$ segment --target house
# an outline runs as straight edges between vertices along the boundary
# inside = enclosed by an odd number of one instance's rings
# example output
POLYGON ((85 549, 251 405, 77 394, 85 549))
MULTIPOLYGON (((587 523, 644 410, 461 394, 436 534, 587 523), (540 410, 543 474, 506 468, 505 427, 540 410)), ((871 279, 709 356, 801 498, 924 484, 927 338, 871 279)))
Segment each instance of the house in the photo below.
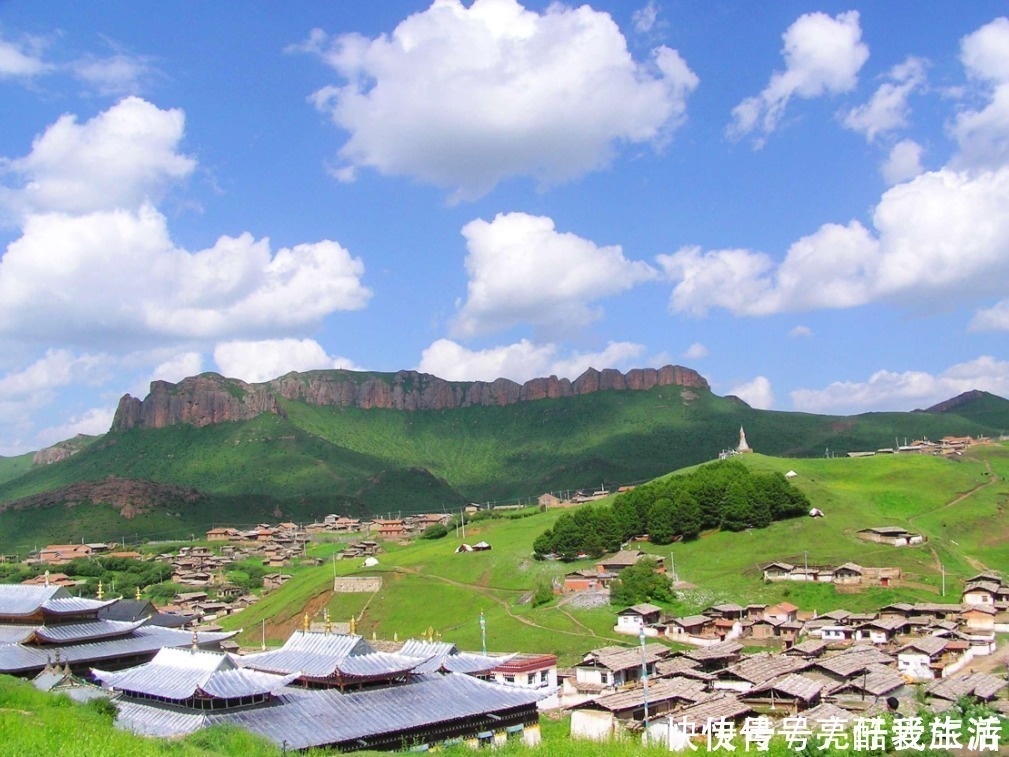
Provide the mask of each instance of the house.
POLYGON ((863 571, 861 566, 852 562, 848 562, 839 566, 833 570, 833 583, 843 585, 857 585, 861 583, 863 571))
POLYGON ((1001 579, 990 580, 994 577, 983 574, 967 581, 961 596, 961 603, 968 605, 989 605, 994 607, 999 590, 1002 586, 1001 579))
POLYGON ((747 656, 717 673, 712 687, 716 690, 730 690, 738 692, 744 692, 785 675, 803 670, 809 666, 808 662, 802 658, 770 653, 761 653, 747 656))
POLYGON ((561 500, 551 493, 544 493, 538 497, 538 506, 542 509, 547 509, 561 505, 561 500))
POLYGON ((240 533, 237 529, 231 528, 225 528, 215 528, 211 529, 206 532, 206 537, 208 541, 226 541, 234 539, 236 540, 240 538, 240 533))
POLYGON ((64 573, 51 573, 47 570, 45 573, 23 581, 20 583, 23 585, 46 586, 55 586, 74 587, 83 582, 72 579, 64 573))
POLYGON ((400 519, 385 520, 377 519, 372 521, 370 528, 370 534, 382 539, 400 539, 404 537, 407 529, 404 521, 400 519))
POLYGON ((926 681, 949 676, 959 671, 974 657, 965 642, 953 641, 934 636, 928 636, 911 641, 900 648, 897 653, 898 671, 914 681, 926 681))
POLYGON ((624 609, 617 613, 617 623, 614 630, 621 633, 637 635, 648 626, 659 622, 662 611, 661 607, 648 603, 641 603, 624 609))
POLYGON ((792 572, 795 568, 794 564, 783 562, 773 562, 763 566, 762 569, 764 581, 775 581, 788 580, 792 572))
POLYGON ((666 725, 670 732, 664 735, 666 742, 673 745, 673 749, 686 750, 697 749, 688 745, 695 740, 703 741, 707 739, 711 723, 731 723, 736 726, 740 725, 745 717, 752 716, 756 712, 752 705, 742 702, 737 696, 727 693, 713 695, 693 705, 676 711, 675 716, 667 721, 666 725))
POLYGON ((888 644, 907 627, 907 620, 899 617, 888 617, 875 619, 861 624, 856 628, 854 637, 855 641, 867 640, 874 644, 888 644))
POLYGON ((766 609, 763 614, 764 619, 769 620, 777 620, 783 622, 792 622, 796 620, 798 609, 795 605, 787 602, 781 602, 766 609))
POLYGON ((891 696, 899 696, 905 691, 906 682, 903 676, 892 668, 878 664, 870 664, 862 672, 827 689, 826 694, 834 698, 836 702, 844 706, 844 700, 855 700, 864 701, 866 697, 880 699, 891 696))
POLYGON ((621 726, 638 725, 644 721, 646 702, 650 718, 671 712, 681 705, 697 703, 707 697, 704 683, 689 678, 673 678, 650 681, 646 692, 643 686, 638 686, 586 701, 571 707, 571 738, 606 740, 618 734, 621 726))
POLYGON ((504 684, 534 688, 555 688, 558 682, 557 671, 557 656, 552 654, 517 654, 510 657, 504 662, 493 668, 490 672, 490 679, 504 684))
POLYGON ((615 574, 603 573, 590 569, 581 569, 565 573, 562 592, 567 593, 582 591, 590 591, 607 590, 615 574))
POLYGON ((708 672, 722 670, 738 660, 743 646, 735 641, 724 641, 683 653, 685 657, 700 663, 702 669, 708 672))
POLYGON ((986 702, 991 702, 997 697, 999 692, 1008 686, 1006 679, 981 672, 965 673, 954 675, 933 681, 926 686, 924 691, 928 698, 942 701, 951 705, 964 697, 968 697, 975 701, 986 702))
POLYGON ((767 705, 773 708, 783 707, 788 712, 795 714, 809 709, 819 703, 823 692, 826 687, 824 683, 797 673, 788 673, 754 687, 740 697, 742 701, 755 705, 767 705))
POLYGON ((603 559, 596 563, 597 572, 617 574, 624 569, 633 565, 643 558, 650 558, 656 561, 656 572, 665 573, 664 560, 662 557, 649 554, 640 550, 622 550, 611 556, 603 559))
POLYGON ((906 546, 923 543, 924 539, 922 535, 912 533, 902 527, 894 526, 881 526, 862 529, 856 533, 859 538, 878 543, 888 544, 892 546, 906 546))
POLYGON ((672 640, 687 643, 696 643, 696 640, 713 640, 717 638, 714 632, 714 619, 706 615, 694 615, 680 618, 673 617, 665 620, 667 637, 672 640))
POLYGON ((89 545, 83 544, 54 544, 43 548, 39 553, 39 562, 51 565, 64 565, 77 558, 83 558, 87 559, 91 558, 93 554, 93 550, 89 545))
POLYGON ((578 684, 593 684, 599 686, 599 691, 610 689, 640 680, 642 667, 646 668, 649 676, 655 675, 655 664, 670 655, 671 650, 663 644, 650 643, 639 647, 625 647, 613 646, 601 648, 588 653, 580 664, 575 667, 575 679, 578 684))

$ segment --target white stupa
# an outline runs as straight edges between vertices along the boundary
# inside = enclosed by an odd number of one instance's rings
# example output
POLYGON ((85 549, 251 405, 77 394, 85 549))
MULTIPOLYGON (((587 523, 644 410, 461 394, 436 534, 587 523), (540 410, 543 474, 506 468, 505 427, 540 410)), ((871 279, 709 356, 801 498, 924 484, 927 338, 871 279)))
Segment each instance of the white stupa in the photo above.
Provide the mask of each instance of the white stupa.
POLYGON ((749 446, 746 439, 744 430, 742 426, 740 428, 740 434, 739 443, 735 451, 740 454, 748 453, 752 453, 753 451, 749 446))

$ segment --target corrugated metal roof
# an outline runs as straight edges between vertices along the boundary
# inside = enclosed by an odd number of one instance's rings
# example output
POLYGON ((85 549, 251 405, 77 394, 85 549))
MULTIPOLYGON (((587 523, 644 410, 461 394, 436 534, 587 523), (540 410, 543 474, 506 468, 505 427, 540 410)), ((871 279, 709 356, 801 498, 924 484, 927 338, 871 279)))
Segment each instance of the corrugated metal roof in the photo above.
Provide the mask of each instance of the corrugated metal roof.
POLYGON ((62 597, 70 597, 69 591, 62 587, 53 586, 15 585, 0 585, 0 616, 10 617, 27 616, 36 613, 47 600, 62 597))
POLYGON ((434 656, 441 656, 455 654, 459 652, 458 648, 453 644, 446 642, 438 642, 410 639, 403 643, 402 647, 398 650, 400 654, 415 657, 430 658, 434 656))
POLYGON ((360 656, 376 654, 371 646, 360 636, 344 634, 329 634, 313 632, 296 631, 287 641, 281 649, 272 651, 246 655, 240 661, 241 666, 268 672, 285 674, 299 672, 311 677, 322 678, 334 675, 343 662, 353 656, 360 656))
POLYGON ((129 693, 161 697, 166 699, 185 700, 202 691, 211 697, 230 698, 253 696, 277 691, 295 679, 298 675, 281 676, 238 668, 234 659, 226 653, 164 648, 148 663, 117 672, 108 672, 95 669, 93 673, 105 686, 129 693))
POLYGON ((369 678, 401 675, 412 671, 425 661, 416 658, 403 655, 380 652, 376 652, 369 654, 348 656, 338 663, 338 672, 345 677, 369 678))
POLYGON ((0 625, 0 645, 5 644, 15 644, 31 637, 38 626, 12 625, 0 625))
MULTIPOLYGON (((125 637, 81 644, 57 645, 43 648, 20 644, 11 644, 0 646, 0 673, 19 673, 43 668, 49 662, 55 661, 58 656, 62 663, 86 663, 153 652, 164 647, 186 647, 192 644, 192 633, 159 627, 142 626, 125 637)), ((198 636, 199 644, 214 644, 234 636, 236 632, 220 633, 204 632, 198 636)))
POLYGON ((35 631, 35 636, 38 641, 49 643, 69 643, 89 641, 125 635, 144 625, 148 620, 145 618, 135 622, 126 622, 106 620, 97 620, 81 623, 38 626, 35 631))
POLYGON ((95 612, 116 603, 118 599, 104 601, 77 597, 61 597, 47 600, 41 604, 41 608, 45 614, 60 615, 68 615, 95 612))
POLYGON ((550 694, 553 690, 534 690, 491 683, 463 675, 445 675, 410 684, 341 695, 335 690, 304 690, 288 688, 272 704, 205 715, 136 702, 123 703, 116 725, 121 728, 148 735, 165 736, 188 733, 204 725, 229 724, 251 731, 289 749, 302 749, 330 744, 345 743, 445 722, 529 705, 550 694))

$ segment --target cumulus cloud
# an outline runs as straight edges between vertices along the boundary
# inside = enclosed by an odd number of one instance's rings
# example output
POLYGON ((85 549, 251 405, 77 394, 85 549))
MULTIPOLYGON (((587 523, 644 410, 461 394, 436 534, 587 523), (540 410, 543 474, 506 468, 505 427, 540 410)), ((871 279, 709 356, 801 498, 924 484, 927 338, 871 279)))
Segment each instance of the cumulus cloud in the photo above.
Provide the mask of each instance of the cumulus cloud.
POLYGON ((909 96, 924 86, 926 81, 924 60, 911 56, 907 58, 904 62, 893 67, 888 73, 885 82, 879 86, 868 103, 850 109, 846 114, 843 121, 845 127, 863 134, 870 143, 880 134, 906 127, 910 109, 908 103, 909 96))
POLYGON ((693 343, 685 352, 683 356, 685 359, 694 360, 703 359, 709 355, 709 351, 707 347, 701 343, 693 343))
POLYGON ((290 372, 329 369, 364 370, 348 359, 328 355, 323 347, 314 339, 280 339, 253 341, 234 341, 218 344, 214 351, 214 360, 221 372, 227 376, 241 379, 250 383, 264 382, 290 372))
POLYGON ((255 240, 249 233, 220 237, 212 247, 191 253, 173 243, 166 220, 149 199, 192 171, 196 162, 178 152, 184 124, 182 111, 164 111, 138 98, 128 98, 82 125, 65 115, 36 140, 29 156, 8 162, 8 169, 24 178, 23 186, 8 190, 2 199, 24 212, 21 236, 10 244, 0 260, 0 333, 23 339, 47 339, 59 344, 96 345, 121 340, 133 347, 156 343, 166 337, 212 339, 273 335, 312 326, 334 311, 362 309, 372 294, 362 283, 364 264, 331 239, 272 251, 268 239, 255 240))
POLYGON ((73 61, 69 66, 73 76, 99 95, 112 97, 138 94, 155 72, 147 58, 121 53, 116 53, 110 56, 104 57, 88 55, 73 61))
POLYGON ((821 12, 801 15, 782 35, 784 43, 782 54, 785 60, 785 70, 773 72, 768 84, 760 94, 744 100, 732 110, 733 119, 726 131, 731 138, 739 139, 756 130, 762 135, 756 143, 762 146, 764 138, 775 130, 793 96, 808 99, 828 94, 837 94, 850 91, 856 86, 858 73, 869 56, 868 47, 862 42, 858 11, 848 11, 833 17, 821 12))
POLYGON ((912 179, 923 172, 921 160, 923 149, 918 143, 910 139, 905 139, 894 144, 881 168, 881 173, 889 185, 894 185, 912 179))
POLYGON ((477 199, 507 177, 529 176, 547 184, 565 181, 609 164, 619 143, 650 143, 661 146, 684 119, 687 99, 699 80, 676 51, 660 45, 646 62, 634 61, 613 18, 586 5, 575 8, 553 3, 542 13, 531 12, 514 0, 476 0, 468 8, 459 0, 436 0, 428 10, 407 17, 390 34, 371 39, 354 33, 330 37, 318 28, 296 50, 317 54, 338 73, 343 82, 316 91, 311 100, 350 136, 338 154, 347 165, 372 168, 385 175, 406 175, 436 186, 454 189, 454 199, 477 199))
POLYGON ((989 168, 1005 165, 1009 159, 1009 18, 999 17, 961 40, 961 61, 969 77, 978 87, 987 103, 980 109, 966 108, 957 114, 950 127, 951 134, 958 143, 960 151, 954 162, 956 167, 989 168))
POLYGON ((792 403, 796 410, 818 413, 845 413, 887 410, 909 410, 919 407, 927 407, 969 390, 977 389, 1005 396, 1009 391, 1009 362, 988 356, 982 356, 974 360, 954 365, 937 375, 919 371, 896 372, 883 370, 874 373, 864 382, 835 382, 820 390, 801 389, 791 392, 792 403))
POLYGON ((558 333, 582 327, 601 317, 601 309, 592 305, 595 301, 626 291, 638 283, 654 278, 658 273, 646 263, 625 258, 619 246, 600 247, 591 241, 568 232, 558 232, 551 218, 520 213, 497 214, 492 222, 476 219, 463 227, 462 232, 467 241, 466 267, 469 277, 466 300, 451 324, 453 336, 468 337, 507 329, 519 323, 529 323, 546 332, 558 333))
POLYGON ((169 185, 190 175, 195 168, 196 160, 177 151, 184 133, 185 117, 181 109, 163 110, 137 97, 129 97, 81 125, 73 114, 63 115, 35 139, 29 155, 0 163, 5 172, 20 180, 19 186, 0 188, 0 199, 11 211, 24 214, 52 212, 85 213, 111 208, 137 208, 147 201, 156 202, 169 185))
POLYGON ((886 191, 873 213, 873 232, 854 220, 845 226, 830 223, 793 244, 780 264, 764 253, 747 250, 718 250, 705 252, 691 247, 657 259, 669 278, 676 282, 669 305, 673 311, 703 315, 712 307, 722 307, 738 315, 759 315, 826 308, 848 308, 883 299, 901 303, 920 302, 922 297, 942 297, 948 300, 970 303, 1005 294, 1003 285, 1009 270, 1009 167, 998 171, 975 174, 947 169, 926 173, 886 191))
POLYGON ((650 0, 646 5, 633 12, 632 17, 632 21, 635 31, 641 34, 646 34, 656 27, 659 11, 659 7, 654 0, 650 0))
POLYGON ((156 366, 152 372, 151 380, 160 380, 175 383, 185 378, 201 374, 203 367, 203 357, 199 352, 187 351, 174 356, 156 366))
POLYGON ((57 426, 45 428, 39 431, 34 439, 38 447, 44 448, 63 440, 69 439, 79 434, 92 435, 98 435, 106 433, 111 426, 115 412, 115 407, 104 407, 100 408, 93 408, 79 415, 71 416, 66 423, 57 426))
POLYGON ((26 36, 20 44, 0 37, 0 79, 27 79, 50 72, 54 67, 51 63, 46 62, 42 56, 42 44, 40 39, 26 36))
POLYGON ((423 351, 418 370, 449 380, 477 380, 492 381, 498 378, 507 378, 521 383, 533 378, 553 375, 574 379, 590 367, 600 370, 607 368, 629 369, 646 351, 643 345, 626 342, 610 342, 603 351, 595 353, 575 352, 564 356, 556 345, 551 343, 538 345, 525 339, 513 344, 473 351, 449 339, 439 339, 423 351))
POLYGON ((770 381, 765 376, 758 376, 751 380, 734 386, 726 393, 740 398, 752 407, 759 409, 769 409, 773 407, 774 397, 770 381))
POLYGON ((802 325, 797 325, 788 332, 788 336, 791 338, 800 338, 804 337, 806 338, 811 337, 813 332, 808 326, 802 325))

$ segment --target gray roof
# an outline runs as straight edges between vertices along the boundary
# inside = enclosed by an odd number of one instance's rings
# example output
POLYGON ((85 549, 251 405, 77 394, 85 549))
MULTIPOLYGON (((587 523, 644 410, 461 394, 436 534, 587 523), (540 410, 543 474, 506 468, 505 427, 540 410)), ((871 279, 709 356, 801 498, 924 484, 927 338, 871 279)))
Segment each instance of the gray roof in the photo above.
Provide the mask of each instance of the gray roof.
POLYGON ((165 648, 158 652, 154 659, 145 664, 117 672, 93 670, 94 676, 107 687, 131 694, 138 694, 176 700, 188 699, 199 693, 216 698, 229 698, 246 697, 274 693, 297 678, 297 674, 282 676, 239 668, 231 656, 225 653, 165 648))
POLYGON ((671 650, 664 645, 657 643, 648 643, 641 647, 627 647, 611 646, 594 650, 585 656, 582 665, 594 663, 599 666, 615 671, 623 670, 641 666, 643 656, 646 663, 654 663, 668 656, 671 650))
POLYGON ((719 659, 730 657, 737 655, 743 648, 741 644, 731 641, 724 641, 716 644, 703 647, 685 653, 685 655, 691 659, 700 661, 719 659))
POLYGON ((313 677, 327 677, 333 675, 340 663, 352 655, 373 654, 374 650, 361 636, 345 634, 329 634, 316 632, 296 631, 290 636, 281 649, 267 652, 246 655, 241 662, 242 666, 269 672, 286 673, 298 672, 313 677))
MULTIPOLYGON (((160 627, 141 626, 127 636, 80 644, 73 644, 38 647, 21 644, 8 644, 0 646, 0 672, 17 674, 40 670, 49 662, 59 659, 61 663, 80 664, 155 652, 164 647, 189 647, 192 642, 192 634, 160 627)), ((238 632, 218 633, 203 632, 197 638, 201 645, 214 644, 232 637, 238 632)))
POLYGON ((650 603, 640 603, 626 608, 617 613, 619 615, 628 615, 630 614, 645 615, 656 613, 661 613, 662 608, 650 603))
POLYGON ((0 585, 0 616, 14 617, 31 615, 37 612, 46 601, 59 597, 70 597, 69 593, 65 588, 56 586, 16 585, 0 585))
POLYGON ((838 655, 813 661, 813 666, 824 670, 835 675, 847 678, 866 669, 869 665, 889 663, 893 661, 892 657, 873 647, 859 645, 851 648, 838 655))
POLYGON ((707 723, 709 719, 717 721, 723 718, 730 720, 754 712, 753 708, 748 704, 741 702, 736 696, 729 694, 713 694, 708 698, 696 704, 676 712, 677 721, 699 724, 707 723))
POLYGON ((995 697, 999 691, 1009 685, 1006 680, 983 672, 974 672, 937 680, 926 686, 925 692, 931 696, 953 701, 963 696, 972 695, 984 700, 989 700, 995 697))
POLYGON ((146 618, 135 622, 126 622, 106 620, 95 620, 78 623, 44 625, 36 627, 34 635, 37 641, 47 643, 79 643, 126 635, 146 624, 146 618))
POLYGON ((878 664, 867 666, 864 673, 837 684, 828 690, 830 694, 835 694, 849 692, 859 692, 863 691, 874 696, 882 696, 892 693, 905 685, 905 680, 897 671, 878 664))
MULTIPOLYGON (((694 679, 679 677, 666 679, 658 679, 648 682, 647 701, 652 705, 677 699, 693 703, 706 698, 706 684, 694 679)), ((632 688, 610 694, 580 705, 580 707, 590 709, 603 709, 614 712, 643 707, 645 696, 644 688, 638 684, 632 688)))
POLYGON ((802 713, 806 717, 808 726, 813 729, 821 728, 823 721, 833 720, 848 723, 856 718, 856 714, 842 708, 832 703, 824 702, 802 713))
POLYGON ((117 727, 144 735, 167 736, 189 733, 206 725, 229 724, 253 732, 289 749, 305 749, 316 746, 354 743, 360 748, 367 748, 367 739, 465 718, 530 706, 553 691, 546 689, 534 690, 485 682, 466 675, 452 674, 425 678, 417 683, 344 694, 331 689, 319 690, 285 689, 272 705, 210 714, 182 711, 136 702, 125 702, 120 706, 117 727))
POLYGON ((782 675, 800 670, 809 666, 808 662, 798 657, 766 653, 753 655, 745 658, 720 673, 719 677, 733 676, 756 685, 775 679, 782 675))
POLYGON ((825 687, 825 683, 794 673, 790 673, 753 688, 746 696, 757 695, 772 691, 807 702, 811 702, 817 699, 825 687))
POLYGON ((947 639, 934 636, 926 636, 912 640, 903 646, 898 650, 898 654, 905 651, 910 650, 918 651, 931 657, 942 653, 948 643, 947 639))

